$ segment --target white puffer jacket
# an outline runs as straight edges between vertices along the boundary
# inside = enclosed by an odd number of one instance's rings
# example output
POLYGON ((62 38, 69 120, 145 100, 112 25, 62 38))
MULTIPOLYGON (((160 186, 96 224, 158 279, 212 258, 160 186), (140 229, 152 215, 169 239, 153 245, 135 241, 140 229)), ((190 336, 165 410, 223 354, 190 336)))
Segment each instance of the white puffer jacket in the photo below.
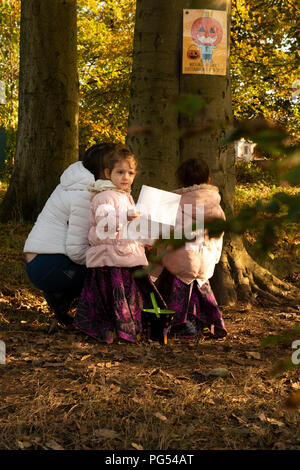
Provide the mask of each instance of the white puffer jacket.
POLYGON ((26 241, 23 252, 27 253, 50 254, 64 254, 78 264, 85 264, 86 256, 86 252, 89 246, 88 237, 90 225, 89 213, 90 209, 90 193, 87 189, 87 186, 95 182, 93 174, 83 166, 82 162, 79 161, 72 164, 65 170, 60 179, 60 183, 51 194, 42 211, 39 215, 26 241))

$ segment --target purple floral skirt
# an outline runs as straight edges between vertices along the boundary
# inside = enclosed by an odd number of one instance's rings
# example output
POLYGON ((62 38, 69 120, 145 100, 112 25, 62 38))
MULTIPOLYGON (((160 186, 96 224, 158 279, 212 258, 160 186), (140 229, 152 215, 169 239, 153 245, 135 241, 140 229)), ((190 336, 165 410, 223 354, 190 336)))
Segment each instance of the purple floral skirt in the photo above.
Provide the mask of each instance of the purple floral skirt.
POLYGON ((174 316, 173 325, 178 325, 183 324, 188 320, 194 325, 200 334, 204 328, 208 328, 213 336, 217 338, 224 337, 228 334, 214 295, 208 280, 201 288, 195 280, 189 285, 184 283, 165 269, 164 269, 156 281, 156 286, 164 299, 169 309, 174 310, 174 316))
POLYGON ((167 308, 156 287, 148 275, 137 278, 133 277, 134 272, 141 267, 128 268, 112 267, 102 267, 100 268, 88 268, 86 277, 74 320, 74 326, 86 334, 96 339, 101 342, 112 343, 115 336, 130 342, 137 343, 137 335, 142 332, 143 324, 142 312, 143 308, 152 308, 152 304, 149 293, 154 292, 158 305, 162 308, 167 308))

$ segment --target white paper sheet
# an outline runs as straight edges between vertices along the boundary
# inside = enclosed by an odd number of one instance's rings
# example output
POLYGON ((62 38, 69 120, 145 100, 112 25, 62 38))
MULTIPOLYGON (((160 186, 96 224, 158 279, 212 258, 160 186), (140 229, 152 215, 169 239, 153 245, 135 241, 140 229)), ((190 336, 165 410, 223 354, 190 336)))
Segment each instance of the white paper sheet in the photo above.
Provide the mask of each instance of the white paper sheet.
POLYGON ((148 186, 143 185, 141 189, 137 203, 135 208, 144 216, 148 216, 152 221, 172 226, 174 227, 176 222, 176 216, 178 211, 181 195, 176 194, 148 186))

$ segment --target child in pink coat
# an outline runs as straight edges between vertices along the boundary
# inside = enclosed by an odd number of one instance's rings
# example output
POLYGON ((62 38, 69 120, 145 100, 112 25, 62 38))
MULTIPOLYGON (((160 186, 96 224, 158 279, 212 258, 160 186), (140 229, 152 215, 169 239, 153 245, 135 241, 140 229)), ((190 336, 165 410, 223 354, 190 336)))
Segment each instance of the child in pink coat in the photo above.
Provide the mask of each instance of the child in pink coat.
POLYGON ((112 343, 115 336, 131 342, 137 342, 137 335, 142 331, 142 308, 151 306, 150 293, 154 291, 160 307, 165 308, 165 305, 150 277, 146 275, 140 278, 134 278, 134 271, 148 265, 143 244, 137 241, 128 239, 127 234, 127 226, 129 221, 136 217, 134 201, 130 193, 137 169, 137 160, 129 149, 119 144, 104 144, 99 152, 98 161, 94 168, 95 183, 87 187, 91 191, 89 245, 86 257, 87 274, 75 317, 74 324, 78 329, 101 342, 112 343))
MULTIPOLYGON (((218 238, 209 238, 205 230, 204 237, 199 237, 196 242, 190 242, 180 249, 171 251, 163 257, 162 262, 164 268, 156 282, 156 286, 167 304, 168 308, 175 311, 173 325, 170 333, 189 338, 201 333, 218 338, 226 336, 227 332, 219 309, 209 282, 214 272, 215 266, 220 260, 222 248, 223 235, 218 238)), ((209 169, 206 163, 200 159, 190 159, 183 162, 176 172, 177 179, 181 187, 174 192, 181 195, 180 207, 175 228, 175 233, 185 227, 190 228, 195 221, 200 221, 201 216, 200 209, 202 205, 204 212, 204 221, 216 219, 226 219, 220 204, 221 199, 218 188, 210 184, 209 169)))

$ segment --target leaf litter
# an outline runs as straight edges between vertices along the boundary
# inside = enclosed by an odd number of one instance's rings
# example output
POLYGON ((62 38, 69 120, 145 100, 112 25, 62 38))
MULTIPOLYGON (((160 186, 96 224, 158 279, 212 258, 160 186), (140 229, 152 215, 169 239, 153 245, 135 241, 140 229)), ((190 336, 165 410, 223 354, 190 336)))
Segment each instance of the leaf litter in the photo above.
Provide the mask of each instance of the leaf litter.
POLYGON ((22 278, 15 279, 13 265, 19 261, 19 254, 0 255, 0 270, 6 273, 5 285, 0 287, 0 339, 6 343, 6 363, 0 365, 0 449, 40 450, 109 449, 163 450, 190 449, 299 449, 300 421, 299 413, 300 397, 299 369, 285 372, 278 377, 271 376, 272 366, 292 351, 290 344, 261 348, 261 339, 269 335, 281 334, 284 329, 293 328, 300 312, 292 312, 282 304, 278 307, 258 304, 244 311, 241 306, 221 309, 229 334, 226 339, 215 341, 169 339, 165 346, 143 340, 137 345, 118 342, 107 346, 61 327, 50 336, 47 331, 52 317, 40 293, 29 284, 25 271, 22 278))

